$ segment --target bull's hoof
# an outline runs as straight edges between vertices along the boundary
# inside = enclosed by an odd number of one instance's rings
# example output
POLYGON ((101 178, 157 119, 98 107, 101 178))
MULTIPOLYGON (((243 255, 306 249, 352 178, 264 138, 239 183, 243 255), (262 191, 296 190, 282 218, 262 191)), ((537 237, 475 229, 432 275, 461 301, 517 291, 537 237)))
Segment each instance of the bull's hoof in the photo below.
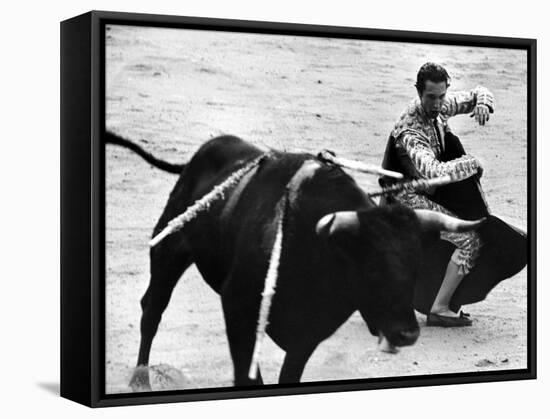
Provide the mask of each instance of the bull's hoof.
POLYGON ((137 366, 135 369, 131 379, 129 385, 133 392, 138 392, 151 391, 151 388, 149 374, 149 370, 148 366, 137 366))
POLYGON ((394 345, 382 334, 380 334, 379 339, 378 345, 378 349, 382 352, 392 354, 396 354, 399 352, 399 348, 394 345))

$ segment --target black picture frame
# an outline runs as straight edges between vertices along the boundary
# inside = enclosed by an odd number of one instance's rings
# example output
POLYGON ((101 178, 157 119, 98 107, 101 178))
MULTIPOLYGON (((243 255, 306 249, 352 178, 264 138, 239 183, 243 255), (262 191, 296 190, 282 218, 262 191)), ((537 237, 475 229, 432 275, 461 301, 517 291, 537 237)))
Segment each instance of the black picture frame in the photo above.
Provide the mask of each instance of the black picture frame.
POLYGON ((526 39, 325 26, 127 13, 93 11, 61 22, 61 396, 92 407, 97 407, 250 397, 423 386, 532 379, 536 378, 536 39, 526 39), (105 28, 108 24, 213 30, 218 31, 373 40, 520 49, 527 51, 528 179, 528 252, 527 369, 516 370, 404 377, 302 383, 298 385, 269 385, 253 388, 219 388, 141 393, 105 394, 105 161, 103 137, 105 128, 105 28))

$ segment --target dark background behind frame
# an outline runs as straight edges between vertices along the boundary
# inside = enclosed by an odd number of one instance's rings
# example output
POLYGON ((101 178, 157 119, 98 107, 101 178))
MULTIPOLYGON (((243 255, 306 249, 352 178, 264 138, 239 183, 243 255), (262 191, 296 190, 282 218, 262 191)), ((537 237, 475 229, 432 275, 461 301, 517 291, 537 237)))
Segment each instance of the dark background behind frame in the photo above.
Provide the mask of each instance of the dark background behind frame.
MULTIPOLYGON (((346 38, 386 40, 405 42, 442 43, 460 45, 525 48, 530 44, 530 40, 433 34, 406 32, 388 32, 376 30, 280 24, 249 22, 233 22, 222 20, 188 19, 160 16, 123 15, 124 21, 116 21, 119 14, 102 14, 108 23, 142 24, 149 22, 153 26, 160 26, 183 27, 205 29, 233 30, 240 32, 278 33, 313 36, 334 36, 346 38)), ((180 392, 151 393, 152 397, 122 396, 118 395, 106 396, 104 401, 99 405, 114 405, 129 403, 154 403, 168 401, 189 400, 277 394, 288 394, 327 391, 352 390, 371 388, 389 388, 407 386, 486 381, 496 381, 531 377, 535 368, 534 357, 536 345, 533 339, 528 356, 529 373, 523 370, 515 373, 509 372, 456 374, 423 378, 360 380, 340 382, 305 384, 295 387, 265 386, 261 390, 253 389, 246 391, 229 389, 219 390, 195 390, 180 392)), ((96 273, 92 295, 96 307, 101 304, 100 319, 94 318, 93 336, 102 338, 94 340, 95 351, 92 372, 94 384, 92 391, 92 401, 102 398, 104 354, 104 300, 103 296, 104 278, 101 272, 105 270, 101 268, 96 273)), ((100 230, 94 229, 94 234, 100 243, 104 243, 104 178, 99 175, 103 173, 103 159, 94 161, 94 183, 99 186, 95 191, 101 191, 101 200, 95 197, 95 226, 101 225, 100 230)), ((97 156, 102 156, 96 128, 104 125, 103 98, 99 96, 94 96, 94 107, 96 119, 92 125, 92 134, 95 140, 94 147, 97 156)), ((528 319, 528 334, 534 338, 532 333, 534 322, 535 299, 534 282, 530 281, 529 297, 531 301, 528 319)), ((104 44, 102 37, 104 33, 102 27, 94 36, 92 43, 95 58, 102 56, 101 49, 104 44)), ((92 85, 101 87, 92 91, 93 95, 104 90, 104 82, 98 78, 104 63, 100 63, 99 70, 96 66, 92 85)), ((94 263, 99 263, 104 267, 103 248, 91 253, 96 259, 94 263)), ((533 226, 535 205, 530 205, 529 226, 533 226)), ((79 339, 82 352, 86 352, 86 339, 79 339)), ((535 52, 534 45, 528 55, 529 65, 534 57, 535 52)), ((532 120, 529 136, 533 133, 535 115, 531 114, 532 120)), ((80 374, 80 381, 76 377, 75 384, 83 381, 80 374)), ((529 103, 534 103, 534 94, 530 99, 529 103)), ((530 169, 530 176, 534 169, 534 164, 530 169)), ((531 178, 531 190, 535 185, 531 178)), ((76 391, 76 384, 70 387, 76 391)), ((531 74, 530 83, 534 79, 531 74)), ((76 123, 75 129, 81 125, 76 123)))

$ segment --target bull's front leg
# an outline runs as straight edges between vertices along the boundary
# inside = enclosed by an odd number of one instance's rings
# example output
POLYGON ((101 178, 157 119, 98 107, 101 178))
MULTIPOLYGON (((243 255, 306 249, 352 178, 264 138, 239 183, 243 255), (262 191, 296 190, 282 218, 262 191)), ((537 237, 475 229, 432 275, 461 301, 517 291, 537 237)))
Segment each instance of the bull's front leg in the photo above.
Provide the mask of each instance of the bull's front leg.
POLYGON ((310 345, 297 346, 287 350, 286 353, 279 377, 279 384, 299 383, 306 364, 317 345, 312 344, 310 345))
POLYGON ((234 385, 239 386, 262 385, 263 381, 259 367, 256 379, 250 379, 248 375, 253 353, 256 335, 256 330, 259 308, 259 304, 250 304, 250 299, 245 299, 238 291, 236 286, 232 287, 229 286, 222 296, 222 301, 229 347, 234 367, 234 385))

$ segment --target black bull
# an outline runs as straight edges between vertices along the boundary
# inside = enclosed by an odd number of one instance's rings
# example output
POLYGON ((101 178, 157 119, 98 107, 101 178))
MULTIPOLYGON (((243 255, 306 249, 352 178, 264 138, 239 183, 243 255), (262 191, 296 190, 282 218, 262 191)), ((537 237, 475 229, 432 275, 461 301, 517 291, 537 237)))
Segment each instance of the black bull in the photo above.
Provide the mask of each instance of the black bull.
MULTIPOLYGON (((248 375, 255 339, 262 290, 276 231, 276 221, 282 198, 286 196, 288 204, 284 219, 284 235, 277 287, 270 313, 267 334, 287 353, 278 380, 283 383, 299 381, 307 361, 319 343, 330 336, 358 309, 371 333, 383 337, 393 346, 411 345, 416 341, 419 331, 413 308, 416 279, 421 272, 425 249, 438 240, 438 234, 443 226, 461 229, 478 227, 479 223, 445 219, 434 222, 430 217, 399 206, 378 207, 356 184, 354 180, 337 167, 320 162, 310 155, 272 152, 221 199, 179 231, 167 237, 150 251, 151 281, 142 301, 141 338, 137 367, 130 384, 135 390, 150 389, 147 367, 152 341, 176 283, 187 268, 194 262, 205 281, 221 296, 230 351, 233 362, 235 385, 261 384, 262 379, 251 380, 248 375)), ((155 166, 181 175, 154 230, 155 236, 175 217, 248 162, 261 155, 263 151, 235 137, 225 136, 214 139, 202 146, 187 165, 166 165, 130 143, 112 134, 107 134, 107 141, 131 148, 155 166)))

